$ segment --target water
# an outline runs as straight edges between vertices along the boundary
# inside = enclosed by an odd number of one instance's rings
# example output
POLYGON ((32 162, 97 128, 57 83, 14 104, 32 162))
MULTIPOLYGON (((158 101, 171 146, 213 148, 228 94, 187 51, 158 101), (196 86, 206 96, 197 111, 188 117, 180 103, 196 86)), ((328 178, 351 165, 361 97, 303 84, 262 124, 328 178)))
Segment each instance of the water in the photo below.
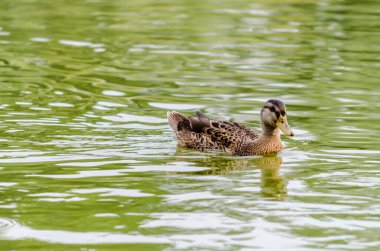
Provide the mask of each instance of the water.
POLYGON ((253 1, 119 1, 64 1, 2 0, 0 6, 0 250, 310 250, 378 250, 380 222, 379 168, 380 160, 378 129, 380 102, 379 76, 380 56, 380 3, 376 1, 295 1, 253 1), (282 137, 287 149, 274 157, 236 157, 210 152, 202 152, 176 147, 175 139, 166 121, 166 110, 176 110, 189 113, 199 109, 215 118, 239 121, 257 129, 259 125, 259 111, 263 101, 276 97, 287 104, 290 124, 296 135, 292 138, 282 137))

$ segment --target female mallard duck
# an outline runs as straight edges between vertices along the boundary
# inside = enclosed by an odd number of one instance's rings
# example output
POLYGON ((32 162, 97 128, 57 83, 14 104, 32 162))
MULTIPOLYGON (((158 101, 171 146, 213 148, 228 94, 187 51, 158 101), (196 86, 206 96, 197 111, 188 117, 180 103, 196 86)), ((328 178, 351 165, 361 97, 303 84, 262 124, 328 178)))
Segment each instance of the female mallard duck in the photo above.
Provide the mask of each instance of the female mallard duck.
POLYGON ((263 106, 260 114, 261 118, 262 132, 258 134, 252 130, 242 125, 235 122, 221 121, 215 121, 210 119, 200 112, 196 111, 196 117, 188 117, 180 113, 173 111, 167 113, 169 124, 176 134, 178 145, 203 150, 209 150, 224 151, 231 154, 238 155, 261 155, 275 153, 279 152, 283 147, 280 136, 280 130, 285 134, 289 136, 294 136, 294 135, 288 124, 286 110, 284 103, 278 100, 268 100, 263 106))

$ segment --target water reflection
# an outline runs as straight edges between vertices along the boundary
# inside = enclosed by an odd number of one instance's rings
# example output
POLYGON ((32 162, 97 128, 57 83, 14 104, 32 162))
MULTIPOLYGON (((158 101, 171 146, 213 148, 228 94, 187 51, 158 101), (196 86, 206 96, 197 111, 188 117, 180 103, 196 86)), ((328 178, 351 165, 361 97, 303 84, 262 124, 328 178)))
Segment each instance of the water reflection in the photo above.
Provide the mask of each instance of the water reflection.
POLYGON ((283 199, 287 194, 287 181, 280 173, 280 168, 282 164, 282 157, 272 156, 270 157, 264 157, 256 159, 255 164, 261 171, 261 195, 264 196, 274 197, 278 199, 283 199))
MULTIPOLYGON (((195 162, 197 166, 207 167, 209 169, 196 173, 206 175, 227 175, 234 172, 242 172, 255 168, 260 169, 260 180, 261 178, 260 187, 261 189, 260 194, 264 197, 271 197, 282 200, 287 196, 287 181, 280 172, 280 169, 283 162, 282 157, 276 156, 250 157, 222 157, 217 155, 210 157, 205 156, 203 159, 187 159, 191 162, 195 162)), ((183 153, 185 150, 179 149, 176 154, 183 153)))

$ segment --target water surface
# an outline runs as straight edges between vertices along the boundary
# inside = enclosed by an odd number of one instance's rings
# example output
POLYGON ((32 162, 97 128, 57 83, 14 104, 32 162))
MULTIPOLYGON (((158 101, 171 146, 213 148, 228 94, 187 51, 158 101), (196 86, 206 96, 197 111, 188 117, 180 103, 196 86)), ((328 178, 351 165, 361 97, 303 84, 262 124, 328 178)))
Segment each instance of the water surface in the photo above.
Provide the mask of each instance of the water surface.
POLYGON ((379 75, 380 57, 380 4, 375 1, 294 0, 274 1, 151 1, 66 1, 2 0, 0 6, 0 243, 2 250, 277 250, 379 250, 380 211, 379 180, 380 150, 378 130, 380 103, 379 75), (260 129, 259 114, 263 102, 271 98, 282 99, 287 105, 290 123, 296 135, 292 138, 282 137, 287 149, 274 157, 237 157, 176 147, 175 138, 166 121, 166 110, 176 110, 191 114, 196 108, 215 118, 238 121, 256 129, 260 129))

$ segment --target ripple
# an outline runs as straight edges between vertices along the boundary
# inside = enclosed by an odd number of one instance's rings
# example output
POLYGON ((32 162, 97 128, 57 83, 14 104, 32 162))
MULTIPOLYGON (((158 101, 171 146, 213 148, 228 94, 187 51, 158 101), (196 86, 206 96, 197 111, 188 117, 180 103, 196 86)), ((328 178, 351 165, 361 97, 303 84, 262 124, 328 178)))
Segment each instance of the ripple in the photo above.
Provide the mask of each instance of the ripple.
POLYGON ((46 192, 46 193, 30 194, 27 196, 34 197, 65 197, 70 196, 69 194, 61 193, 46 192))
POLYGON ((203 105, 188 104, 178 103, 163 103, 153 102, 149 102, 149 105, 155 107, 159 108, 168 109, 187 110, 200 109, 204 107, 203 105))
POLYGON ((15 104, 20 105, 26 106, 33 105, 33 103, 29 102, 15 102, 15 104))
POLYGON ((0 157, 26 157, 36 155, 43 155, 49 153, 47 152, 33 150, 24 149, 19 151, 11 150, 0 150, 0 157))
MULTIPOLYGON (((50 243, 73 244, 101 244, 124 243, 133 243, 156 244, 166 244, 170 242, 164 238, 154 237, 139 235, 133 235, 123 234, 104 232, 80 232, 57 230, 39 230, 24 226, 15 225, 17 226, 5 229, 2 234, 2 238, 10 240, 17 240, 32 239, 46 242, 50 243)), ((0 223, 1 225, 1 218, 0 223)))
POLYGON ((56 174, 32 175, 34 174, 26 175, 33 177, 33 176, 37 177, 41 177, 59 179, 78 179, 82 178, 99 177, 115 176, 119 176, 124 175, 122 170, 95 170, 91 171, 79 171, 78 173, 74 174, 56 174))
POLYGON ((177 50, 159 50, 155 49, 157 50, 150 50, 151 53, 160 54, 164 54, 171 55, 169 54, 180 55, 195 55, 213 57, 234 58, 237 57, 232 54, 224 53, 213 53, 205 51, 195 51, 177 50))
POLYGON ((113 164, 124 164, 129 163, 127 164, 136 163, 140 163, 145 161, 133 160, 116 160, 114 161, 107 161, 89 162, 73 162, 59 163, 55 165, 60 166, 68 166, 87 167, 93 167, 106 165, 113 164))
POLYGON ((69 198, 39 198, 38 201, 53 202, 77 202, 87 200, 84 198, 76 197, 73 197, 69 198))
POLYGON ((75 106, 72 104, 66 103, 52 102, 48 104, 51 106, 58 107, 67 107, 67 108, 75 106))
POLYGON ((17 208, 17 204, 16 203, 12 203, 10 204, 0 205, 0 208, 9 209, 13 209, 17 208))
POLYGON ((30 39, 31 41, 36 42, 48 42, 52 41, 48 38, 38 37, 34 37, 30 39))
POLYGON ((337 149, 333 150, 323 150, 324 152, 333 153, 350 154, 348 155, 355 154, 361 154, 359 155, 365 154, 369 154, 371 155, 376 154, 380 154, 380 151, 373 150, 369 150, 351 149, 337 149))
POLYGON ((66 40, 59 40, 59 43, 65 45, 79 47, 84 47, 97 48, 102 47, 105 45, 103 44, 96 44, 89 42, 80 41, 66 40))
POLYGON ((31 177, 40 177, 62 179, 70 179, 83 178, 96 177, 119 176, 126 175, 127 173, 150 172, 198 172, 207 170, 210 168, 200 167, 186 166, 180 163, 173 163, 170 165, 156 165, 134 166, 130 166, 129 168, 125 169, 102 170, 98 170, 80 171, 75 174, 45 174, 41 175, 35 174, 25 175, 31 177))
POLYGON ((256 8, 258 9, 247 9, 249 10, 243 9, 215 9, 212 11, 216 13, 235 14, 239 14, 237 15, 243 14, 247 14, 257 16, 269 16, 274 14, 273 12, 269 10, 265 10, 261 8, 256 8))
POLYGON ((29 109, 39 111, 50 111, 53 109, 41 107, 32 107, 29 109))
POLYGON ((29 197, 38 197, 38 201, 55 202, 75 202, 87 200, 84 198, 76 197, 66 193, 62 193, 46 192, 47 193, 28 194, 29 197))
POLYGON ((167 121, 168 120, 151 116, 149 116, 134 115, 130 114, 120 113, 116 115, 118 116, 106 116, 102 117, 103 119, 118 122, 133 122, 152 123, 166 123, 167 121))
POLYGON ((100 159, 105 157, 88 156, 82 155, 75 155, 77 156, 69 155, 55 155, 53 156, 31 156, 20 158, 16 158, 0 159, 0 163, 23 163, 48 162, 65 161, 69 159, 72 160, 79 160, 90 159, 88 160, 95 159, 100 159))
POLYGON ((167 202, 174 203, 179 203, 192 201, 197 200, 204 200, 217 199, 221 199, 224 197, 222 196, 213 194, 213 193, 207 191, 205 192, 198 192, 179 194, 165 195, 164 197, 166 198, 167 202))
POLYGON ((146 228, 151 228, 170 227, 192 229, 198 229, 196 230, 205 229, 214 229, 214 231, 241 230, 240 229, 245 227, 245 223, 235 219, 224 216, 226 215, 215 213, 203 213, 155 213, 148 215, 151 217, 156 219, 151 219, 144 222, 139 226, 146 228))
POLYGON ((145 193, 143 193, 136 189, 130 189, 110 188, 92 188, 90 189, 76 189, 70 190, 74 193, 83 194, 89 194, 94 193, 101 194, 98 196, 113 196, 132 197, 146 197, 153 196, 153 194, 145 193))
POLYGON ((0 188, 3 187, 9 187, 17 185, 19 183, 11 182, 0 182, 0 188))
POLYGON ((101 106, 108 107, 127 107, 127 105, 113 102, 103 101, 98 101, 97 104, 101 106))
POLYGON ((16 227, 20 226, 18 222, 12 219, 6 218, 4 218, 0 217, 0 233, 2 233, 9 230, 13 228, 18 228, 16 227))
POLYGON ((119 215, 110 213, 99 213, 94 215, 96 217, 119 217, 119 215))
POLYGON ((105 90, 102 92, 104 95, 111 96, 124 96, 125 94, 124 92, 113 90, 105 90))

